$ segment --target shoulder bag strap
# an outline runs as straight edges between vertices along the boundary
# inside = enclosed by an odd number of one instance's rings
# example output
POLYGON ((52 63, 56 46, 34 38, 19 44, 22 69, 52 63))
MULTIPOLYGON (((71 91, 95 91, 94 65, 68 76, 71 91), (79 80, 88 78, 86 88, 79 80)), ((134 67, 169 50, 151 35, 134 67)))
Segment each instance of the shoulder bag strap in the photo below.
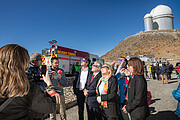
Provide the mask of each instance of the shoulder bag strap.
POLYGON ((0 112, 3 111, 6 106, 12 102, 12 100, 16 97, 12 97, 8 99, 0 106, 0 112))
POLYGON ((12 97, 7 99, 0 107, 0 112, 2 112, 6 106, 12 102, 12 101, 19 92, 18 92, 12 97))

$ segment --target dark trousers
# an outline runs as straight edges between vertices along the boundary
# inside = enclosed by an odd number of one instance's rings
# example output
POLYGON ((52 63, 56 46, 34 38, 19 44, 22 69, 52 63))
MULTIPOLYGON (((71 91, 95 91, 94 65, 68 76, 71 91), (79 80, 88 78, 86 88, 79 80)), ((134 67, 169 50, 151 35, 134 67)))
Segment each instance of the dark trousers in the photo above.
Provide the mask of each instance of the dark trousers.
POLYGON ((159 77, 160 74, 156 72, 157 80, 161 79, 159 77))
POLYGON ((79 115, 79 120, 84 120, 84 106, 85 98, 84 94, 82 90, 78 90, 77 97, 78 113, 79 115))
POLYGON ((86 103, 87 110, 88 120, 102 120, 102 116, 100 112, 100 108, 98 106, 96 107, 92 107, 92 108, 87 104, 86 103))
MULTIPOLYGON (((117 120, 124 120, 122 114, 121 110, 122 111, 121 109, 123 109, 119 106, 121 106, 120 103, 120 98, 119 94, 117 94, 116 103, 117 106, 116 107, 118 118, 117 120)), ((120 93, 119 89, 118 88, 118 93, 120 93)))
POLYGON ((155 72, 152 72, 152 77, 155 81, 156 77, 155 76, 155 72))
POLYGON ((171 80, 171 72, 167 72, 167 79, 170 80, 171 80))
POLYGON ((103 107, 101 108, 102 114, 102 120, 117 120, 119 118, 117 117, 108 116, 106 113, 107 111, 105 113, 105 109, 103 107))

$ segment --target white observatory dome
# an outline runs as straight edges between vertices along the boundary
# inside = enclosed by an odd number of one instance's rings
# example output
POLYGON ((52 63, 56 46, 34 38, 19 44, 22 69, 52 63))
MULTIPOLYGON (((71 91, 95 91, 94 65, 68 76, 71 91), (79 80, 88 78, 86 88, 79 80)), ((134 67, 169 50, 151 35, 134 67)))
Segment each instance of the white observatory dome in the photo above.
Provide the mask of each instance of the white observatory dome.
POLYGON ((144 16, 144 21, 145 31, 156 30, 161 30, 174 29, 174 23, 173 21, 174 17, 172 11, 173 10, 169 7, 165 5, 159 5, 157 6, 151 10, 150 15, 149 13, 144 16))
POLYGON ((151 18, 153 16, 150 14, 146 14, 144 17, 144 19, 147 18, 151 18))
POLYGON ((173 16, 173 14, 171 8, 167 6, 163 5, 159 5, 153 9, 150 14, 154 17, 161 15, 169 15, 173 16))

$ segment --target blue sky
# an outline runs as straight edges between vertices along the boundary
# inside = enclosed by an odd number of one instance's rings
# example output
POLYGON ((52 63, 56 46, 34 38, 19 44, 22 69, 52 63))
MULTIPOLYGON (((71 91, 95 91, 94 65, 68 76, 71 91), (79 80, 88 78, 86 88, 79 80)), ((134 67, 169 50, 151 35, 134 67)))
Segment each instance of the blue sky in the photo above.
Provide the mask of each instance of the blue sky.
POLYGON ((180 0, 0 0, 0 47, 9 44, 15 43, 20 45, 28 49, 29 53, 37 52, 41 53, 42 49, 50 47, 48 43, 49 41, 54 39, 58 41, 57 45, 61 46, 75 49, 99 55, 99 56, 103 55, 114 48, 121 41, 127 37, 135 34, 141 31, 144 31, 144 27, 143 18, 145 14, 150 12, 153 8, 160 4, 166 5, 172 8, 173 13, 175 17, 174 20, 174 25, 175 29, 180 29, 180 0))

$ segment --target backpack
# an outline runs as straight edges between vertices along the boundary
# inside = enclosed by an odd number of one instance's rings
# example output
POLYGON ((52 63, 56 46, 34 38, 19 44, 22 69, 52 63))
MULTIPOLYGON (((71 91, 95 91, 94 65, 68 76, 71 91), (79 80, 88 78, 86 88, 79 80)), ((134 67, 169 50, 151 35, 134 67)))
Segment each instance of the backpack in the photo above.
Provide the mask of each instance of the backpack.
POLYGON ((152 96, 151 97, 151 92, 149 91, 147 91, 147 99, 148 107, 150 105, 152 96))

